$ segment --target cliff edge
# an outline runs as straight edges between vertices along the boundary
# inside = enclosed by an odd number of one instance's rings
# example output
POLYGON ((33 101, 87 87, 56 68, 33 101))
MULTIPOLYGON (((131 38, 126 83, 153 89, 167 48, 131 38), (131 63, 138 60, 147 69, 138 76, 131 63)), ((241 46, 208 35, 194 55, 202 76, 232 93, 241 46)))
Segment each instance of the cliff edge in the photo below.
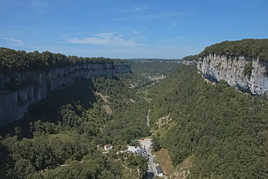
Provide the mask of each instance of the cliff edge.
POLYGON ((229 85, 237 88, 242 91, 249 92, 256 95, 263 95, 267 94, 268 90, 268 39, 245 39, 247 40, 235 41, 227 41, 213 45, 207 48, 197 56, 193 63, 197 66, 198 70, 202 73, 204 77, 212 81, 218 81, 222 80, 226 81, 229 85))
POLYGON ((63 88, 72 84, 79 79, 89 79, 101 76, 112 77, 118 74, 123 73, 127 73, 131 72, 130 65, 123 63, 116 63, 112 60, 100 61, 92 61, 88 60, 83 62, 69 64, 65 66, 58 67, 48 68, 44 70, 30 71, 10 71, 6 72, 0 71, 0 125, 3 125, 13 121, 21 119, 28 110, 29 106, 41 100, 46 98, 51 91, 58 89, 63 88))

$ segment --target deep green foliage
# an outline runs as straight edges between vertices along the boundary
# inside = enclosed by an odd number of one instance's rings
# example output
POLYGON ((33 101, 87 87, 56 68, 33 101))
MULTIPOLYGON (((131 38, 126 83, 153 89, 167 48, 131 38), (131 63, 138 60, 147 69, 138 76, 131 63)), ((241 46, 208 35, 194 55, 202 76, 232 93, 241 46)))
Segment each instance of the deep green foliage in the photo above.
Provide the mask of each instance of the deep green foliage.
POLYGON ((123 76, 116 79, 97 78, 90 81, 84 80, 78 81, 74 84, 64 89, 57 90, 51 93, 48 98, 32 106, 30 112, 25 115, 25 119, 13 124, 1 131, 4 137, 0 142, 0 156, 2 162, 0 166, 0 174, 8 176, 10 178, 77 178, 119 178, 123 176, 124 164, 135 170, 140 170, 139 175, 143 176, 147 169, 147 161, 138 157, 128 156, 123 160, 116 155, 108 155, 102 153, 103 144, 111 144, 118 150, 127 144, 133 143, 136 139, 150 135, 149 129, 146 125, 146 116, 147 108, 145 100, 136 94, 138 89, 129 89, 129 76, 123 76), (101 93, 103 96, 107 96, 108 102, 103 101, 101 97, 96 95, 95 92, 101 93), (111 107, 112 113, 108 114, 104 107, 105 105, 111 107), (130 98, 136 102, 131 102, 130 98))
MULTIPOLYGON (((147 160, 139 156, 127 153, 118 153, 118 151, 125 150, 126 146, 136 144, 138 139, 151 135, 149 127, 146 124, 146 117, 149 109, 149 105, 144 96, 143 90, 153 81, 146 76, 159 76, 159 74, 167 74, 174 70, 177 65, 175 61, 169 62, 162 62, 158 61, 149 63, 143 67, 143 62, 134 65, 134 74, 130 74, 119 76, 113 79, 105 78, 98 78, 90 80, 77 80, 74 84, 64 88, 56 90, 50 93, 47 99, 43 100, 36 104, 30 106, 30 110, 25 115, 23 120, 17 121, 1 129, 0 146, 0 178, 15 178, 52 179, 57 178, 79 178, 84 179, 88 178, 105 179, 125 178, 128 173, 134 174, 133 178, 143 178, 147 170, 147 160), (103 150, 104 144, 113 144, 113 149, 106 154, 103 150), (135 87, 130 87, 134 84, 135 87)), ((121 60, 109 60, 101 58, 87 58, 69 57, 59 54, 33 52, 29 53, 7 49, 0 49, 0 68, 1 72, 16 72, 36 70, 48 70, 54 67, 70 65, 77 63, 82 63, 89 60, 93 63, 111 62, 112 63, 121 63, 121 60)), ((15 85, 16 87, 20 88, 23 86, 15 85)))
POLYGON ((259 58, 262 60, 268 60, 268 39, 243 39, 245 40, 233 41, 226 41, 212 45, 206 48, 205 49, 200 55, 201 57, 206 56, 210 54, 224 55, 229 56, 234 56, 236 57, 243 56, 251 58, 259 58))
POLYGON ((233 88, 229 87, 223 82, 218 83, 216 86, 206 83, 194 68, 182 66, 174 75, 161 83, 150 91, 153 100, 152 113, 152 123, 158 128, 157 122, 160 117, 165 116, 170 113, 172 120, 168 125, 159 129, 161 147, 168 148, 175 165, 181 162, 188 157, 192 156, 193 160, 193 165, 190 178, 239 178, 243 179, 262 178, 268 178, 268 172, 267 138, 268 128, 268 101, 261 98, 248 95, 239 92, 233 88))
POLYGON ((112 109, 113 112, 105 126, 107 126, 103 130, 102 141, 103 143, 122 144, 131 143, 135 139, 141 137, 150 135, 149 129, 146 125, 146 116, 148 108, 145 100, 136 94, 138 89, 130 89, 127 84, 124 78, 121 78, 117 80, 112 80, 106 79, 105 81, 101 78, 99 78, 96 87, 102 94, 109 97, 109 105, 112 109), (134 103, 129 100, 134 100, 134 103), (107 90, 111 88, 113 90, 107 90))
POLYGON ((187 56, 182 59, 183 60, 189 61, 198 60, 199 58, 199 56, 197 55, 189 55, 191 56, 187 56))
POLYGON ((121 174, 120 171, 122 167, 119 162, 115 162, 109 161, 109 159, 104 157, 96 159, 90 159, 88 155, 88 160, 86 160, 82 163, 78 161, 74 161, 66 166, 67 167, 58 167, 55 169, 48 170, 45 174, 45 178, 49 179, 60 178, 68 179, 79 178, 85 179, 90 178, 109 179, 113 179, 120 178, 121 174))
POLYGON ((160 150, 161 149, 161 145, 159 139, 160 138, 154 135, 152 137, 152 148, 154 152, 155 150, 155 152, 160 150))
POLYGON ((41 53, 37 51, 26 53, 28 52, 22 51, 18 51, 10 49, 4 48, 0 48, 0 72, 3 73, 7 72, 30 71, 42 70, 49 69, 55 67, 59 67, 80 63, 84 63, 88 61, 92 63, 112 63, 117 60, 106 59, 101 57, 99 58, 85 58, 74 56, 67 56, 58 53, 56 54, 46 51, 41 53))

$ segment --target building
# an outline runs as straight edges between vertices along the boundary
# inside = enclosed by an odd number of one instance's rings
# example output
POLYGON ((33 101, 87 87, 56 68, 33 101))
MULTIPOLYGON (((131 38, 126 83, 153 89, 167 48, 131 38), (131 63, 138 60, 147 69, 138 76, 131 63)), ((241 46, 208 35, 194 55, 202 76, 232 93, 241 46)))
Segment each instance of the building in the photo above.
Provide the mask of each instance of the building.
POLYGON ((112 149, 112 145, 111 144, 108 144, 104 145, 104 150, 107 151, 111 150, 112 149))
POLYGON ((127 152, 129 152, 134 153, 141 156, 145 158, 148 158, 148 155, 145 149, 140 147, 130 146, 128 146, 127 152))
POLYGON ((157 176, 161 176, 160 177, 164 175, 163 172, 162 168, 160 166, 156 166, 156 168, 157 176))
POLYGON ((132 146, 128 146, 127 151, 133 153, 138 153, 140 149, 139 147, 132 146))

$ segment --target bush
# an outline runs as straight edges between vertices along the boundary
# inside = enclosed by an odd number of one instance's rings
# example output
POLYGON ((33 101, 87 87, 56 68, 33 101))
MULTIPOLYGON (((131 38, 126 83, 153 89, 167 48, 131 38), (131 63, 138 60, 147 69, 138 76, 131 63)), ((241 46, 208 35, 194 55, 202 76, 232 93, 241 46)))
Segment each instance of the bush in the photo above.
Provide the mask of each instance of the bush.
POLYGON ((245 77, 247 77, 249 80, 251 77, 253 68, 252 63, 253 62, 248 62, 244 67, 243 73, 245 77))

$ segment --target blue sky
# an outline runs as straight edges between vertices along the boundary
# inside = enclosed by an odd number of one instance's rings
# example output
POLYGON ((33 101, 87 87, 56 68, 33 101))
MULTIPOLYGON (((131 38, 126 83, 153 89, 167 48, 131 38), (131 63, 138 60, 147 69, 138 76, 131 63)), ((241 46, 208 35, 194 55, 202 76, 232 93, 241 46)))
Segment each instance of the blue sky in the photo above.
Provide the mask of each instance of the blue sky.
POLYGON ((205 47, 216 42, 227 40, 234 40, 246 38, 268 38, 268 0, 262 0, 170 0, 70 0, 1 0, 0 13, 1 18, 0 25, 0 46, 5 47, 29 51, 33 50, 59 52, 67 55, 117 57, 124 58, 179 58, 188 55, 199 53, 205 47))

